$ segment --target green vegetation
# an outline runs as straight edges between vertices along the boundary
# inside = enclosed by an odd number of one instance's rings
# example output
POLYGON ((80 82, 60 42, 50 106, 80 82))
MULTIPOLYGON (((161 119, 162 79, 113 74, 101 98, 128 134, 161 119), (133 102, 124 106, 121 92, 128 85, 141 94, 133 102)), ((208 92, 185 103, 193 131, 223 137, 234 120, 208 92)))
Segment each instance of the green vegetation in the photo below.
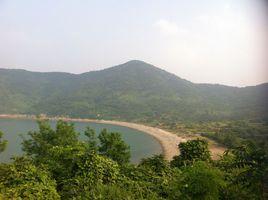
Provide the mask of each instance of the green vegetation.
POLYGON ((228 200, 247 199, 265 199, 265 182, 267 175, 268 157, 266 151, 253 143, 242 143, 238 146, 230 148, 218 161, 211 160, 207 142, 200 139, 189 141, 178 146, 182 153, 169 162, 165 160, 162 155, 156 155, 150 158, 143 159, 137 166, 128 162, 129 158, 129 147, 123 142, 119 133, 110 133, 105 129, 97 138, 93 129, 87 128, 84 133, 88 139, 82 142, 78 140, 79 133, 75 131, 73 124, 58 120, 55 130, 50 127, 47 121, 38 121, 39 131, 29 132, 29 138, 23 140, 23 148, 25 156, 14 158, 12 163, 0 164, 0 198, 5 199, 120 199, 125 200, 144 199, 152 200, 161 199, 214 199, 228 200))
POLYGON ((130 158, 130 147, 124 143, 125 142, 121 139, 121 135, 118 133, 108 133, 106 129, 103 129, 98 138, 99 138, 100 142, 100 146, 98 149, 100 154, 110 158, 120 164, 128 163, 130 158))
POLYGON ((2 139, 3 135, 3 134, 0 130, 0 153, 4 151, 6 147, 7 143, 7 141, 2 139))
POLYGON ((56 182, 51 177, 49 172, 41 167, 37 167, 32 163, 31 159, 24 157, 19 158, 15 158, 12 164, 0 164, 0 198, 7 199, 52 199, 50 200, 57 199, 61 199, 56 189, 56 182))
POLYGON ((104 70, 86 73, 78 75, 65 73, 44 73, 30 72, 22 70, 16 70, 0 69, 0 113, 17 114, 34 114, 38 115, 42 113, 52 116, 66 116, 84 118, 109 119, 140 122, 152 125, 159 126, 163 125, 171 127, 178 122, 188 122, 211 121, 227 119, 245 119, 268 120, 268 84, 264 84, 252 87, 238 88, 219 85, 205 84, 195 84, 141 61, 130 61, 130 62, 104 70))
POLYGON ((268 149, 268 124, 266 123, 243 121, 239 120, 241 121, 233 121, 217 123, 209 123, 205 126, 203 126, 203 132, 200 134, 203 136, 208 137, 228 147, 235 147, 242 144, 243 142, 247 141, 251 141, 257 145, 263 147, 263 149, 268 149))
POLYGON ((197 161, 209 161, 210 159, 210 154, 207 141, 198 139, 196 140, 194 140, 179 144, 180 155, 179 156, 175 156, 171 163, 172 166, 180 167, 184 166, 188 166, 191 165, 197 161))

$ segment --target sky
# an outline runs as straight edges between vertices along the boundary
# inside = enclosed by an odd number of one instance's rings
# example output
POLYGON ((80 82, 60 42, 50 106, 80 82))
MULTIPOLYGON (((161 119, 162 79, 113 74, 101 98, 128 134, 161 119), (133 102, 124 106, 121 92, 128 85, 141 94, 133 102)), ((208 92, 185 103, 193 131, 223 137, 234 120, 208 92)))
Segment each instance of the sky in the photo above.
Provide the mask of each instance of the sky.
POLYGON ((150 0, 45 0, 0 0, 0 68, 20 68, 35 71, 59 71, 77 73, 103 69, 132 60, 142 60, 195 83, 216 83, 234 86, 248 86, 268 82, 268 4, 263 0, 150 0))

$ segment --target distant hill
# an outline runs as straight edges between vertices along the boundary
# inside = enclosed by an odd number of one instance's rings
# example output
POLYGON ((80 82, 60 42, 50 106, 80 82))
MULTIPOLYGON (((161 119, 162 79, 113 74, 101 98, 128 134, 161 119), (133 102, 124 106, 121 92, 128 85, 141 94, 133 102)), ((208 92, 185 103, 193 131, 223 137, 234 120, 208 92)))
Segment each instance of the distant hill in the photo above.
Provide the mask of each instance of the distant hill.
POLYGON ((257 120, 268 119, 268 83, 256 86, 241 88, 210 84, 195 84, 144 62, 134 60, 121 65, 98 71, 89 72, 77 75, 66 73, 53 72, 49 73, 31 72, 23 70, 11 69, 0 69, 0 113, 38 114, 42 113, 53 116, 58 115, 67 115, 71 117, 110 119, 144 122, 153 121, 165 122, 180 121, 203 121, 227 119, 250 119, 257 120))

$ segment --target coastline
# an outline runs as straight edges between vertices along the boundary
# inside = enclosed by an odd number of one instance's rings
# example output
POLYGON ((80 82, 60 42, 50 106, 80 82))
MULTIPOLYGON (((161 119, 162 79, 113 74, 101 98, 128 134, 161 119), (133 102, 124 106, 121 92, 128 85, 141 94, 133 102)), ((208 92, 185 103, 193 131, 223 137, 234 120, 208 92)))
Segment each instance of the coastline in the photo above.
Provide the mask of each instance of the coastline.
MULTIPOLYGON (((126 127, 140 131, 153 137, 158 141, 161 147, 163 156, 166 160, 171 161, 174 156, 179 154, 178 144, 182 142, 186 142, 187 140, 194 139, 201 136, 189 137, 183 137, 176 134, 159 128, 147 126, 146 125, 120 121, 104 120, 90 119, 82 118, 56 117, 49 117, 41 115, 39 118, 44 119, 55 121, 60 120, 72 122, 90 122, 104 124, 108 124, 126 127)), ((212 159, 215 160, 219 159, 226 149, 226 148, 214 142, 213 140, 212 144, 209 144, 209 151, 210 149, 212 159)), ((21 119, 36 120, 38 117, 34 115, 14 114, 0 114, 0 119, 21 119)), ((210 139, 206 138, 206 140, 211 141, 210 139)))
MULTIPOLYGON (((77 118, 59 117, 40 117, 42 118, 52 120, 60 120, 74 122, 89 122, 105 124, 109 124, 126 127, 140 131, 150 135, 156 139, 159 143, 161 146, 164 157, 167 160, 171 160, 174 156, 179 154, 178 145, 180 142, 184 142, 188 140, 173 133, 157 128, 134 123, 119 121, 104 120, 86 119, 77 118)), ((24 119, 35 120, 38 118, 37 117, 33 115, 7 114, 0 114, 0 119, 24 119)))

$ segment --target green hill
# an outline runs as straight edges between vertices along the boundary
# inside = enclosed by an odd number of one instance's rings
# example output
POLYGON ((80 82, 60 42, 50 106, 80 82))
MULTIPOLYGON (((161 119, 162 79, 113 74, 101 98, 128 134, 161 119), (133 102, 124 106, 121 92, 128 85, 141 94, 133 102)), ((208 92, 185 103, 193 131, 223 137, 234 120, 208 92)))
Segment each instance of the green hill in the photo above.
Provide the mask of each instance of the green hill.
POLYGON ((23 70, 7 69, 0 69, 0 113, 38 114, 42 113, 53 116, 58 115, 66 115, 73 117, 113 119, 143 122, 155 120, 160 122, 181 121, 203 121, 227 119, 250 119, 259 120, 268 119, 268 83, 256 86, 240 88, 209 84, 195 84, 144 62, 134 60, 121 65, 98 71, 89 72, 78 75, 74 74, 54 72, 49 73, 31 72, 23 70))

